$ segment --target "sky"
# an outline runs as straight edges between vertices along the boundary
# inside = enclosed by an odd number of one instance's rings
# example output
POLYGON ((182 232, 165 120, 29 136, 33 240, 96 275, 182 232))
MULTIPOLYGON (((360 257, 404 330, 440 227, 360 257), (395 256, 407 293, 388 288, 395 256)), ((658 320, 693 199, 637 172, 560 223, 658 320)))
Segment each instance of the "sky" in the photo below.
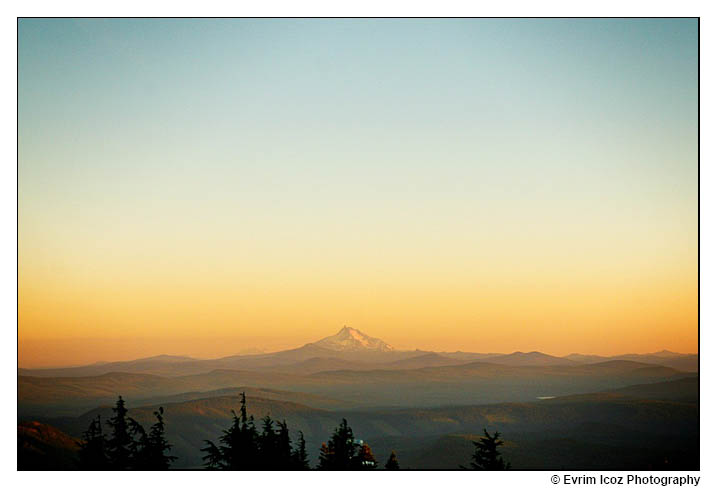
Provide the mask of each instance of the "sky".
POLYGON ((20 19, 18 42, 18 339, 20 367, 61 366, 172 353, 211 359, 255 348, 270 351, 299 346, 351 326, 402 349, 611 354, 668 350, 695 353, 698 341, 698 36, 696 19, 219 19, 20 19))

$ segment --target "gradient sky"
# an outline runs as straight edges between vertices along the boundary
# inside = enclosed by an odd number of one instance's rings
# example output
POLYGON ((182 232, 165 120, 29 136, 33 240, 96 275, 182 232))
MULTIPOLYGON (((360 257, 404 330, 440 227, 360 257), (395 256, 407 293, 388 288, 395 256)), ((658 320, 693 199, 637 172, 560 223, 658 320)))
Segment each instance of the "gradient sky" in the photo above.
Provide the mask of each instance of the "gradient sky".
POLYGON ((698 203, 697 198, 697 20, 42 20, 19 21, 19 362, 21 366, 67 365, 168 353, 217 358, 253 347, 271 350, 297 346, 334 333, 345 323, 406 349, 611 354, 661 350, 697 352, 698 203))

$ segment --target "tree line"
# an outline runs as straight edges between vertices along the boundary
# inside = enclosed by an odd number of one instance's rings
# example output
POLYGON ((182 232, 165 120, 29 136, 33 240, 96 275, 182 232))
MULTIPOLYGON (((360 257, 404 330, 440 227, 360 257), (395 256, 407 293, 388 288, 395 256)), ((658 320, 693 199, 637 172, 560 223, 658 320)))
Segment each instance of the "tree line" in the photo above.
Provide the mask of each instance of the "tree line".
MULTIPOLYGON (((286 421, 275 421, 268 415, 261 419, 261 429, 256 426, 253 416, 248 415, 246 397, 243 391, 241 398, 239 415, 232 409, 232 424, 223 431, 217 443, 207 439, 202 449, 204 467, 213 470, 310 470, 309 458, 303 433, 299 430, 296 442, 292 442, 286 421)), ((147 430, 129 415, 121 395, 113 409, 113 415, 106 423, 109 433, 105 435, 100 416, 92 420, 80 443, 79 459, 81 470, 168 470, 176 457, 169 455, 172 447, 165 438, 164 410, 161 406, 154 414, 157 421, 147 430)), ((320 446, 318 470, 371 470, 377 468, 378 464, 369 445, 361 440, 357 441, 346 419, 342 419, 329 440, 320 446)), ((503 443, 498 432, 491 435, 484 429, 484 436, 474 443, 475 449, 470 465, 471 470, 505 470, 511 466, 502 459, 498 449, 503 443)), ((397 454, 393 450, 383 467, 388 470, 400 470, 397 454)))
POLYGON ((206 447, 200 449, 207 454, 202 458, 207 469, 242 470, 304 470, 309 469, 308 455, 303 433, 299 431, 299 440, 293 448, 286 421, 275 423, 268 415, 263 418, 261 431, 256 428, 253 416, 247 416, 246 398, 244 392, 241 395, 241 404, 239 417, 232 409, 233 420, 230 427, 224 431, 219 440, 219 446, 209 440, 205 440, 206 447))
POLYGON ((150 428, 149 432, 144 429, 142 425, 128 415, 124 400, 120 396, 113 410, 114 415, 106 423, 109 428, 109 437, 103 433, 103 424, 99 415, 91 422, 80 443, 79 458, 80 468, 88 470, 167 470, 176 458, 166 453, 171 450, 171 446, 165 438, 165 426, 163 418, 164 411, 161 406, 154 414, 157 420, 150 428))

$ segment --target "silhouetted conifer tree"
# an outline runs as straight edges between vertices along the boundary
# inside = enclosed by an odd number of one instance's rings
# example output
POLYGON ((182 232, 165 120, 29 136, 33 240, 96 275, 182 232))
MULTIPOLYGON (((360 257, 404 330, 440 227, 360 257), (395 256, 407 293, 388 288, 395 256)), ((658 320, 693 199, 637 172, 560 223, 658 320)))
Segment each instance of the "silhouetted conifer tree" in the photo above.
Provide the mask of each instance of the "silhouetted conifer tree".
POLYGON ((274 423, 270 416, 266 415, 262 420, 262 431, 258 438, 259 460, 258 468, 266 470, 274 469, 278 464, 278 436, 274 429, 274 423))
POLYGON ((224 431, 219 440, 222 444, 220 448, 226 468, 235 470, 242 469, 246 464, 246 460, 242 460, 246 455, 244 439, 247 438, 242 434, 243 426, 239 417, 232 410, 233 422, 229 429, 224 431))
POLYGON ((293 468, 292 450, 291 441, 288 428, 285 419, 281 422, 277 422, 278 426, 276 449, 277 470, 289 470, 293 468))
POLYGON ((302 431, 299 431, 299 439, 297 443, 297 448, 293 451, 292 456, 292 468, 295 470, 307 470, 310 468, 308 460, 308 455, 306 449, 306 444, 303 433, 302 431))
POLYGON ((242 392, 241 399, 240 420, 241 422, 239 452, 239 457, 238 461, 241 468, 243 470, 256 468, 258 460, 258 451, 257 447, 258 433, 254 423, 254 416, 247 416, 246 397, 244 392, 242 392))
POLYGON ((223 431, 223 435, 219 438, 220 443, 219 447, 209 440, 205 440, 206 446, 200 450, 207 453, 203 458, 206 468, 213 469, 245 470, 258 468, 259 456, 259 436, 255 427, 253 417, 247 415, 246 404, 246 397, 243 391, 241 398, 240 416, 237 416, 236 412, 232 410, 233 420, 229 429, 223 431))
POLYGON ((472 457, 471 468, 475 470, 509 470, 510 464, 505 462, 498 451, 498 447, 504 444, 503 440, 499 439, 501 433, 495 432, 493 436, 489 434, 484 428, 484 436, 477 442, 473 442, 475 448, 475 452, 472 457))
POLYGON ((132 418, 128 416, 127 423, 131 441, 129 448, 130 458, 129 467, 136 470, 148 470, 147 450, 148 444, 148 440, 146 432, 143 426, 132 418))
POLYGON ((400 469, 397 457, 394 451, 392 451, 389 458, 385 464, 385 468, 388 470, 398 470, 400 469))
POLYGON ((259 433, 254 425, 253 417, 247 415, 246 398, 243 392, 241 398, 241 406, 239 416, 232 410, 233 419, 231 427, 223 432, 218 445, 209 440, 205 440, 206 446, 200 450, 206 453, 203 457, 206 469, 215 469, 244 470, 251 469, 278 470, 302 470, 309 469, 308 458, 303 433, 299 431, 299 439, 297 447, 293 450, 288 427, 286 421, 276 422, 268 415, 262 418, 262 429, 259 433))
POLYGON ((240 421, 242 424, 242 428, 248 427, 248 423, 249 419, 247 415, 246 400, 246 396, 244 390, 241 394, 240 411, 240 421))
POLYGON ((204 439, 206 446, 200 450, 208 454, 202 457, 204 462, 205 468, 213 470, 223 469, 227 468, 224 462, 224 456, 220 448, 215 445, 212 441, 204 439))
POLYGON ((145 441, 141 451, 144 467, 149 470, 168 470, 171 464, 177 457, 164 453, 170 451, 172 446, 165 438, 165 425, 163 417, 164 411, 160 406, 158 410, 153 413, 158 420, 151 426, 149 434, 144 437, 145 441))
POLYGON ((113 409, 114 415, 107 423, 111 430, 109 439, 107 441, 107 451, 110 467, 114 470, 126 470, 131 468, 133 442, 127 417, 127 410, 123 399, 120 395, 116 405, 113 409))
POLYGON ((323 443, 320 449, 320 458, 319 469, 338 470, 347 470, 352 469, 355 461, 357 446, 355 442, 352 430, 348 425, 346 419, 342 419, 341 423, 327 443, 323 443))
POLYGON ((101 417, 98 415, 96 419, 93 419, 88 428, 83 434, 82 441, 78 443, 80 447, 79 454, 79 467, 83 470, 105 470, 109 468, 108 459, 106 453, 106 441, 102 431, 101 417))
POLYGON ((163 408, 161 407, 154 413, 158 421, 152 426, 148 434, 140 423, 128 416, 123 399, 120 395, 113 411, 115 414, 107 423, 112 429, 110 436, 107 440, 102 431, 102 424, 99 416, 92 421, 80 444, 80 467, 87 470, 109 469, 116 470, 167 470, 176 457, 164 454, 172 448, 165 438, 165 426, 163 418, 163 408))

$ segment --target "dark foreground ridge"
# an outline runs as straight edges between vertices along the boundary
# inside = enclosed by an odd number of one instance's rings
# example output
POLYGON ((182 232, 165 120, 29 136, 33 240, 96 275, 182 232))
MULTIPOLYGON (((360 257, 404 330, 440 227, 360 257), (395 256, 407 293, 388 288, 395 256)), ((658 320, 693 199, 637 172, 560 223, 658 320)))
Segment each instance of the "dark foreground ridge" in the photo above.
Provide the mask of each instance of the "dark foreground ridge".
MULTIPOLYGON (((610 391, 521 403, 426 408, 353 410, 313 408, 299 403, 237 395, 211 397, 165 404, 163 418, 166 440, 171 449, 162 453, 173 457, 171 468, 241 468, 232 453, 256 454, 274 454, 263 462, 254 461, 254 468, 279 469, 306 459, 308 466, 327 468, 336 462, 333 457, 340 452, 341 467, 354 469, 375 467, 382 470, 394 458, 405 469, 457 469, 460 465, 469 466, 479 444, 485 444, 488 436, 501 432, 500 456, 515 469, 603 470, 608 469, 698 469, 698 387, 697 376, 668 382, 637 385, 610 391), (350 438, 355 448, 337 452, 350 438), (247 443, 244 449, 234 449, 242 443, 247 443), (261 419, 261 426, 255 426, 255 419, 261 419)), ((78 417, 45 419, 58 439, 71 440, 83 437, 93 420, 117 417, 116 408, 98 408, 78 417)), ((36 441, 34 445, 25 443, 20 451, 19 468, 72 467, 78 451, 67 441, 55 451, 44 450, 44 463, 38 464, 36 441)), ((129 408, 127 415, 143 427, 157 421, 158 405, 129 408)))

